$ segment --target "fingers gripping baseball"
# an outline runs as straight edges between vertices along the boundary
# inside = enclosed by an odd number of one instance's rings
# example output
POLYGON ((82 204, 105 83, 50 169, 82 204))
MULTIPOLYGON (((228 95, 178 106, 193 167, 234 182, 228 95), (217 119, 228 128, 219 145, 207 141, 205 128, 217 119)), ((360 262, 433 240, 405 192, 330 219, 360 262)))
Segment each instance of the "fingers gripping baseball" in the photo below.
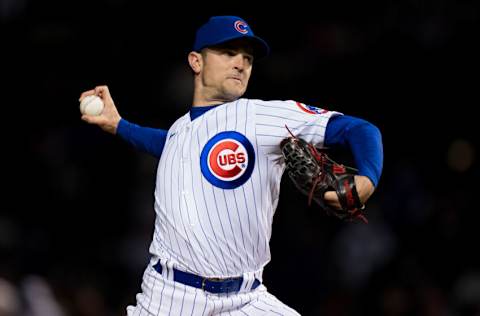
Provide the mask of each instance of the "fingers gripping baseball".
POLYGON ((117 128, 120 121, 121 117, 118 111, 110 94, 109 90, 107 86, 98 86, 93 89, 83 92, 80 97, 79 101, 81 102, 85 97, 95 95, 101 98, 104 104, 104 108, 100 115, 93 115, 83 114, 81 119, 90 124, 98 125, 103 130, 112 134, 116 134, 117 128))

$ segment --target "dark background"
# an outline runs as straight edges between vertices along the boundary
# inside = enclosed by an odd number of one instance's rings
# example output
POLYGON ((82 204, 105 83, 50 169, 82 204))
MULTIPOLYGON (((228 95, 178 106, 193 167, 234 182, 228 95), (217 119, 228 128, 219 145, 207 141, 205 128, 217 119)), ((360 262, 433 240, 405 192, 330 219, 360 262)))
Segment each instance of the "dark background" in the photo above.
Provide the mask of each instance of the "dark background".
MULTIPOLYGON (((81 92, 107 83, 122 117, 138 124, 166 129, 190 107, 192 85, 186 58, 193 42, 195 30, 212 15, 239 15, 273 48, 271 56, 255 65, 247 97, 269 100, 295 100, 366 119, 381 128, 385 157, 383 174, 377 190, 368 203, 369 225, 343 223, 306 205, 306 200, 285 177, 273 228, 272 261, 266 268, 263 279, 270 292, 304 315, 480 315, 480 263, 478 257, 478 208, 476 202, 478 186, 478 123, 474 114, 478 103, 478 36, 479 6, 472 1, 388 1, 364 3, 346 1, 324 4, 268 5, 270 10, 255 9, 253 4, 237 3, 210 8, 207 3, 166 5, 133 0, 60 1, 1 0, 0 4, 2 73, 2 201, 0 209, 0 315, 54 316, 59 315, 124 315, 126 305, 134 303, 147 259, 154 218, 152 199, 157 160, 131 149, 125 142, 81 121, 77 102, 81 92)), ((348 162, 348 153, 336 153, 348 162)))

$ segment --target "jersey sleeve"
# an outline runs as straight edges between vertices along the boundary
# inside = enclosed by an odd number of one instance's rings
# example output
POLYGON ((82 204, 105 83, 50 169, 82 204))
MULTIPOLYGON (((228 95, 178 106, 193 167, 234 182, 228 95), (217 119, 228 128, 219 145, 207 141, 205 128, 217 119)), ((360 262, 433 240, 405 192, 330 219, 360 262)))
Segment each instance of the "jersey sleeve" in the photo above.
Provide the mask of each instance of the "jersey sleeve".
POLYGON ((377 186, 383 167, 383 150, 382 137, 379 128, 369 122, 362 119, 346 115, 338 117, 335 117, 328 122, 325 135, 325 145, 328 147, 338 147, 348 148, 352 153, 355 160, 355 164, 358 169, 358 174, 366 176, 370 179, 375 186, 377 186))
POLYGON ((123 139, 130 144, 136 149, 151 155, 155 157, 160 158, 165 144, 167 135, 167 131, 162 129, 156 129, 147 127, 143 127, 129 122, 122 118, 117 129, 117 134, 123 139))
POLYGON ((343 115, 341 113, 312 106, 299 102, 290 100, 286 101, 270 101, 254 100, 255 108, 255 117, 256 139, 259 146, 264 153, 273 158, 281 157, 280 142, 290 135, 289 130, 296 136, 300 137, 306 141, 320 147, 324 147, 325 134, 327 123, 332 116, 343 115))

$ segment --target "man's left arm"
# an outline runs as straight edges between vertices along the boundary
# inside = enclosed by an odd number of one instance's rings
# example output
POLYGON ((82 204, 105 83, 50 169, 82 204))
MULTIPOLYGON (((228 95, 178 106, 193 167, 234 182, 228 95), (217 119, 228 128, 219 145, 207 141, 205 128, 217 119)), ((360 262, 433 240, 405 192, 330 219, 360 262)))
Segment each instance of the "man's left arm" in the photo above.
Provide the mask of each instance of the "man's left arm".
MULTIPOLYGON (((361 202, 365 204, 373 193, 378 183, 383 167, 383 150, 382 139, 380 131, 376 126, 369 122, 359 118, 345 115, 339 115, 331 118, 327 124, 324 143, 326 147, 333 147, 340 146, 344 148, 349 148, 354 158, 358 173, 355 177, 355 184, 361 202)), ((335 207, 340 207, 336 193, 332 191, 325 193, 325 201, 335 207)))

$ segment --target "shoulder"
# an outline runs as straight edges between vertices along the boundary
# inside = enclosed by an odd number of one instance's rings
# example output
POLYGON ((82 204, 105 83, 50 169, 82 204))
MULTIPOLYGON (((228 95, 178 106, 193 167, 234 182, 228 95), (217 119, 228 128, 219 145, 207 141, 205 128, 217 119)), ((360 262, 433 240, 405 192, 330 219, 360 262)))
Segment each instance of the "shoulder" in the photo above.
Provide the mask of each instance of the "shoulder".
POLYGON ((283 108, 292 107, 295 103, 295 101, 291 100, 272 100, 252 99, 239 99, 241 100, 249 105, 253 106, 264 107, 276 107, 280 108, 285 107, 283 108))
POLYGON ((256 108, 258 113, 263 113, 263 112, 297 116, 306 117, 306 118, 310 117, 313 119, 321 117, 329 118, 333 116, 342 115, 342 113, 337 111, 333 111, 323 107, 319 107, 307 104, 299 101, 293 100, 272 100, 250 99, 246 99, 248 103, 256 108))
POLYGON ((188 111, 186 114, 178 118, 171 126, 169 130, 170 131, 174 131, 179 129, 183 126, 189 121, 190 117, 190 115, 188 111))
POLYGON ((371 122, 366 120, 366 119, 353 116, 349 115, 339 115, 341 116, 336 116, 331 119, 329 123, 329 124, 336 125, 343 125, 349 128, 363 127, 364 128, 378 129, 378 127, 371 122))

